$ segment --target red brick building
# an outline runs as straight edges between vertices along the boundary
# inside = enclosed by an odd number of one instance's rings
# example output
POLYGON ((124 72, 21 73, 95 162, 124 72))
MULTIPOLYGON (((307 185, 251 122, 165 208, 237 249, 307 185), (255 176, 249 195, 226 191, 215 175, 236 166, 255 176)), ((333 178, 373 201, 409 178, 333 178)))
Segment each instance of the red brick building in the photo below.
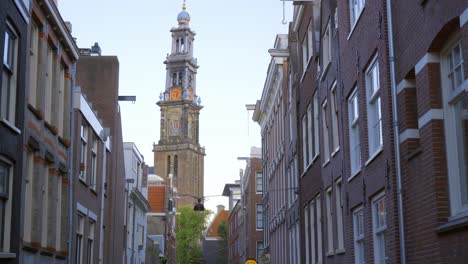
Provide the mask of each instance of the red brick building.
MULTIPOLYGON (((468 172, 467 72, 463 58, 467 57, 468 13, 466 1, 369 1, 361 0, 339 1, 313 1, 297 1, 288 37, 289 60, 287 82, 291 88, 292 99, 297 108, 297 149, 299 168, 299 204, 301 228, 301 260, 290 259, 289 263, 468 263, 467 245, 468 201, 468 172)), ((269 134, 262 133, 264 169, 266 176, 271 169, 269 149, 277 148, 278 142, 268 141, 269 134)), ((269 197, 264 202, 265 209, 275 203, 269 197)), ((285 121, 280 129, 285 131, 288 117, 283 117, 285 121)), ((271 256, 272 264, 282 256, 271 256)), ((266 125, 267 130, 276 123, 266 125)))

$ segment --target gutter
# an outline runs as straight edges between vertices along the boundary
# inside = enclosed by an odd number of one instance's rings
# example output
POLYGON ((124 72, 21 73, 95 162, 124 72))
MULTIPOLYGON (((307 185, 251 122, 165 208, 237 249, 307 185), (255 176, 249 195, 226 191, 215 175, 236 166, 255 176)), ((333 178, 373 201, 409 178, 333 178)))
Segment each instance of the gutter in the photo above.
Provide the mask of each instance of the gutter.
POLYGON ((106 172, 107 174, 106 168, 107 164, 106 159, 107 161, 106 152, 107 152, 106 143, 108 139, 107 134, 104 129, 103 132, 105 133, 103 141, 102 162, 101 186, 100 190, 101 194, 100 217, 100 225, 99 230, 100 228, 99 234, 100 232, 99 239, 100 237, 99 246, 99 258, 98 263, 103 263, 103 253, 104 237, 103 239, 104 231, 103 229, 104 225, 104 214, 105 186, 106 172))
POLYGON ((74 121, 74 93, 75 89, 76 69, 76 62, 72 65, 71 96, 70 119, 70 134, 71 142, 69 150, 69 215, 68 246, 68 256, 67 263, 72 264, 72 252, 73 230, 73 173, 74 155, 73 157, 74 149, 74 143, 75 145, 74 136, 74 128, 75 130, 74 121))
POLYGON ((392 19, 391 0, 386 0, 388 36, 389 53, 390 71, 391 86, 392 98, 392 109, 393 121, 394 139, 395 161, 396 170, 397 190, 397 197, 398 217, 399 229, 400 251, 400 263, 406 264, 405 239, 404 227, 403 204, 402 182, 401 171, 399 141, 399 123, 397 109, 397 98, 395 68, 395 64, 392 19))

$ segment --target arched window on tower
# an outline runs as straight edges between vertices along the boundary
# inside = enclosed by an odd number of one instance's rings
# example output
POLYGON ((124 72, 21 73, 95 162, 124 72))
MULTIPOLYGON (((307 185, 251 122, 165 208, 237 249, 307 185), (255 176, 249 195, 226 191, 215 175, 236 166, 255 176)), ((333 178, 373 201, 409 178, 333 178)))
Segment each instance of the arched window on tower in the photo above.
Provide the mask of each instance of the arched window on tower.
POLYGON ((178 85, 181 86, 182 86, 183 74, 184 73, 180 72, 178 74, 178 85))
POLYGON ((178 183, 177 182, 178 170, 178 157, 176 154, 174 157, 174 184, 178 183))
POLYGON ((169 154, 167 157, 167 176, 169 179, 169 175, 171 172, 171 157, 169 154))
POLYGON ((180 50, 181 52, 185 52, 185 47, 184 38, 181 38, 180 40, 181 46, 180 44, 181 49, 180 50))
POLYGON ((192 76, 193 75, 189 74, 188 79, 188 88, 191 89, 192 89, 192 76))
POLYGON ((180 44, 179 39, 178 37, 176 40, 176 52, 179 52, 180 48, 180 44))
POLYGON ((177 73, 174 72, 172 76, 172 86, 176 86, 177 84, 177 73))

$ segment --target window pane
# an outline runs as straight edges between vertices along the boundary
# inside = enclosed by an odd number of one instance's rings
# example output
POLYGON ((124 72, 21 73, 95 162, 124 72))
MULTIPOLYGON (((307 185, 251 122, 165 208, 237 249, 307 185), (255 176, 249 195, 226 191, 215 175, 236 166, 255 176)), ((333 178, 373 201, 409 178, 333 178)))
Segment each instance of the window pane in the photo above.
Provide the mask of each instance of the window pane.
POLYGON ((0 195, 7 196, 8 196, 8 185, 9 169, 9 165, 8 165, 5 163, 0 161, 0 195))
POLYGON ((462 205, 468 205, 468 171, 467 167, 468 161, 468 152, 467 154, 468 146, 468 97, 466 92, 462 97, 454 106, 455 112, 456 130, 458 142, 458 162, 460 170, 460 186, 462 205))

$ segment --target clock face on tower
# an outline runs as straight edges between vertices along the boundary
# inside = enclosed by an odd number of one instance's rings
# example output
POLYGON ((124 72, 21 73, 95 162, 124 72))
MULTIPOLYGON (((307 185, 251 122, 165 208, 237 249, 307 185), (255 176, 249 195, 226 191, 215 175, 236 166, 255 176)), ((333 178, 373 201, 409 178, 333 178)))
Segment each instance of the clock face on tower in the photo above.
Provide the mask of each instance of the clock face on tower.
POLYGON ((180 87, 174 87, 170 89, 170 100, 181 100, 182 96, 182 88, 180 87))

